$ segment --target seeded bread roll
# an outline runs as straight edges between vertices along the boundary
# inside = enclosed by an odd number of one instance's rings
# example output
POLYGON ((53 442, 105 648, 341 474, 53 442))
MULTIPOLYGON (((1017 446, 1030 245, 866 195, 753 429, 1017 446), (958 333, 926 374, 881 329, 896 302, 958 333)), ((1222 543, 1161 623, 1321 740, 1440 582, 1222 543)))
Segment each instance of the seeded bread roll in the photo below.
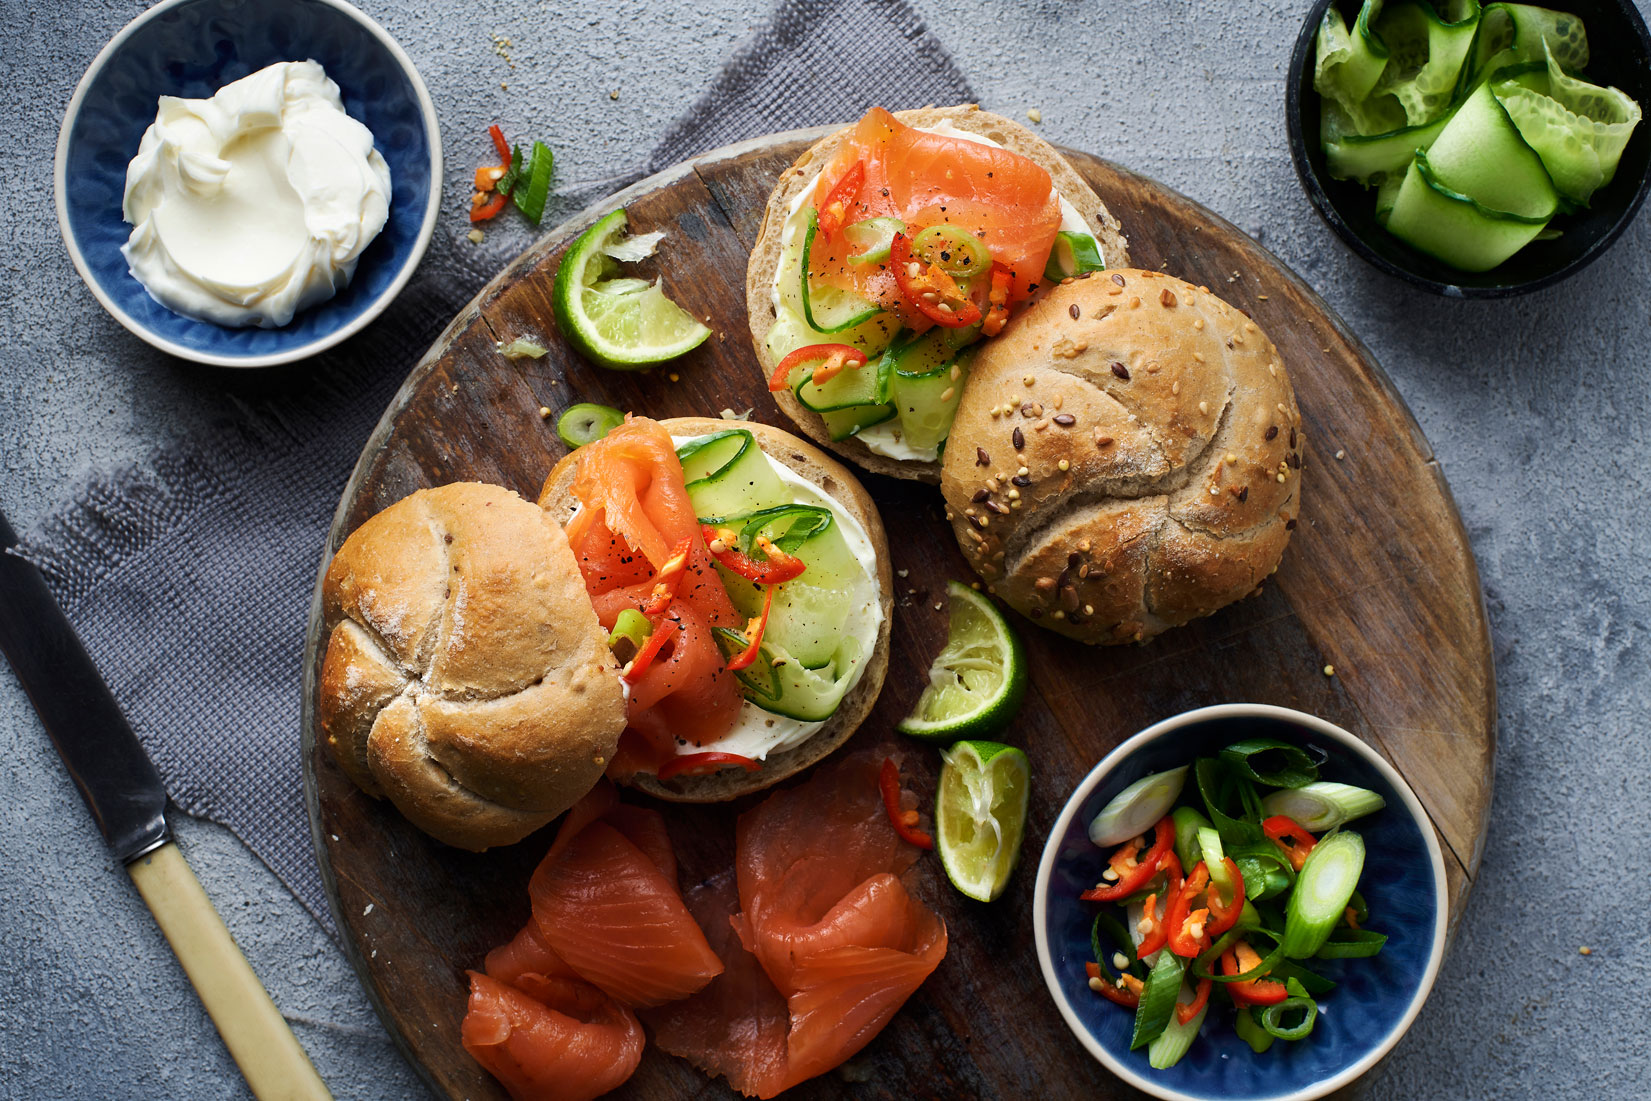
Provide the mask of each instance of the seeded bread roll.
MULTIPOLYGON (((1107 265, 1116 267, 1128 264, 1127 244, 1116 219, 1090 187, 1055 148, 1019 124, 970 104, 893 112, 896 119, 911 127, 928 128, 947 122, 961 130, 978 133, 1031 160, 1049 172, 1055 189, 1075 207, 1095 237, 1107 265)), ((778 365, 778 357, 770 356, 765 341, 777 318, 771 293, 782 254, 782 233, 792 201, 834 155, 851 130, 850 126, 817 142, 783 172, 765 210, 763 223, 749 261, 746 286, 749 321, 758 365, 765 383, 778 365)), ((803 406, 789 389, 773 393, 778 406, 806 435, 870 471, 896 477, 932 482, 939 481, 941 463, 896 459, 874 453, 862 442, 854 438, 833 442, 821 416, 803 406)))
POLYGON ((517 841, 570 807, 601 777, 626 721, 617 670, 563 531, 542 509, 500 486, 460 483, 417 492, 370 518, 345 541, 328 568, 322 594, 329 639, 321 676, 318 716, 322 738, 344 773, 371 796, 386 796, 415 825, 447 844, 476 851, 517 841))
MULTIPOLYGON (((684 803, 722 802, 764 789, 813 765, 844 743, 872 710, 887 672, 893 605, 893 584, 886 537, 876 506, 849 470, 819 449, 789 433, 760 423, 706 418, 674 418, 660 422, 668 432, 677 437, 701 436, 732 429, 748 429, 764 452, 801 477, 819 487, 862 525, 875 552, 882 618, 874 648, 860 676, 823 727, 797 747, 769 755, 757 773, 728 768, 706 776, 680 776, 664 781, 642 773, 618 780, 663 800, 684 803)), ((549 474, 538 503, 556 519, 564 524, 576 508, 571 488, 578 469, 578 450, 564 457, 549 474)))
POLYGON ((1278 565, 1299 511, 1303 431, 1292 388, 1275 346, 1252 321, 1208 291, 1155 271, 1102 272, 1055 288, 984 347, 977 358, 945 452, 942 489, 957 539, 971 565, 1009 605, 1060 634, 1091 644, 1139 641, 1218 609, 1253 591, 1278 565))

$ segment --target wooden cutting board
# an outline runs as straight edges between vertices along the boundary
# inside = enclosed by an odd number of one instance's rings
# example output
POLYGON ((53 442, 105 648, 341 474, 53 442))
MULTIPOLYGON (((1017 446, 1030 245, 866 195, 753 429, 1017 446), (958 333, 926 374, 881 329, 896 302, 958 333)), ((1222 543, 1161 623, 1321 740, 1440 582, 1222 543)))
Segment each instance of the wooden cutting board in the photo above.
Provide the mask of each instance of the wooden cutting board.
MULTIPOLYGON (((1428 809, 1445 847, 1454 926, 1480 860, 1491 796, 1495 717, 1492 653, 1475 560, 1433 451, 1384 374, 1345 326, 1300 279, 1229 223, 1165 187, 1087 154, 1066 153, 1122 223, 1135 263, 1203 284, 1251 315, 1276 342, 1296 384, 1307 432, 1301 521, 1279 571, 1259 595, 1140 647, 1083 648, 1017 618, 1030 656, 1033 690, 1006 739, 1026 748, 1033 765, 1033 797, 1023 862, 1005 897, 990 906, 968 902, 949 888, 933 858, 919 862, 914 890, 942 914, 950 930, 950 956, 877 1039, 844 1069, 798 1088, 795 1097, 911 1097, 1136 1096, 1086 1055, 1056 1014, 1035 961, 1031 920, 1032 874, 1050 825, 1075 783, 1115 744, 1146 725, 1185 709, 1232 700, 1276 703, 1318 714, 1366 739, 1397 765, 1428 809)), ((590 400, 660 418, 754 408, 754 419, 790 428, 763 387, 745 321, 744 272, 768 195, 782 169, 825 130, 780 134, 716 152, 643 181, 550 233, 500 274, 457 318, 410 375, 371 438, 345 491, 328 540, 329 554, 367 517, 417 489, 463 479, 497 482, 532 499, 563 448, 541 411, 590 400), (623 204, 635 231, 668 230, 655 266, 671 296, 714 326, 714 336, 684 359, 651 373, 612 373, 584 363, 555 335, 550 291, 563 246, 598 217, 623 204), (527 336, 550 346, 544 359, 505 360, 494 343, 527 336)), ((316 851, 346 950, 387 1027, 438 1095, 479 1100, 505 1096, 458 1043, 468 986, 464 973, 527 920, 527 878, 548 844, 549 830, 507 849, 476 855, 438 845, 353 787, 316 744, 313 703, 321 651, 317 597, 306 655, 305 768, 316 851)), ((888 680, 877 708, 851 744, 875 744, 912 705, 946 633, 944 579, 973 578, 953 542, 935 487, 866 476, 886 524, 899 586, 888 680)), ((668 810, 686 885, 731 866, 733 821, 745 803, 668 810)), ((725 1084, 651 1048, 622 1095, 655 1098, 728 1095, 725 1084)), ((927 799, 937 766, 912 778, 927 799)))

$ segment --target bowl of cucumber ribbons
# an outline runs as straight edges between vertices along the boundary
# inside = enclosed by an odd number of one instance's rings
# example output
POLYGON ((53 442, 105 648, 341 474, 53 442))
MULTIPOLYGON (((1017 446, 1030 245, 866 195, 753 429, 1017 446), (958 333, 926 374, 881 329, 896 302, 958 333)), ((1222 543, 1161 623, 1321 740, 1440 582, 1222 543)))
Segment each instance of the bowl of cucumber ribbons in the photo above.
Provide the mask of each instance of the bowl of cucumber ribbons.
POLYGON ((1180 1101, 1309 1101, 1347 1085, 1390 1051, 1418 1015, 1438 973, 1446 941, 1448 900, 1442 850, 1424 809, 1401 776, 1375 749, 1324 719, 1268 704, 1228 704, 1186 712, 1149 727, 1112 750, 1078 785, 1048 835, 1034 891, 1034 929, 1040 968, 1057 1008, 1078 1040, 1108 1069, 1153 1096, 1180 1101))
POLYGON ((1288 74, 1285 121, 1296 171, 1315 209, 1354 251, 1381 269, 1441 295, 1480 298, 1506 297, 1554 284, 1601 256, 1633 220, 1651 184, 1651 134, 1639 123, 1651 89, 1651 38, 1633 0, 1555 0, 1563 9, 1470 0, 1317 0, 1299 34, 1288 74))

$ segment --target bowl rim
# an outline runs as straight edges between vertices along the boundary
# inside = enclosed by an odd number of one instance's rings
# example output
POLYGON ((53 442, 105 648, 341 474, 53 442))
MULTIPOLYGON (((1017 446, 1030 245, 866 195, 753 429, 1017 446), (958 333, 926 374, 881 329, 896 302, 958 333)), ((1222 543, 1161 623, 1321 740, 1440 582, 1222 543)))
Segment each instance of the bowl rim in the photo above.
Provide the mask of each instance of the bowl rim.
MULTIPOLYGON (((1524 281, 1489 285, 1472 285, 1434 279, 1393 262, 1370 246, 1343 217, 1307 155, 1301 107, 1303 96, 1316 93, 1304 77, 1325 11, 1338 0, 1315 0, 1307 13, 1292 50, 1286 79, 1285 102, 1286 139, 1298 181, 1317 214, 1355 254, 1381 271, 1442 297, 1470 299, 1501 299, 1514 297, 1549 287, 1578 273, 1608 251, 1634 220, 1651 189, 1651 172, 1644 173, 1620 216, 1587 250, 1556 269, 1524 281)), ((1651 34, 1634 3, 1619 3, 1644 56, 1651 59, 1651 34)))
POLYGON ((1054 966, 1047 931, 1049 888, 1062 839, 1086 799, 1121 763, 1143 747, 1176 730, 1214 720, 1238 718, 1263 718, 1299 724, 1365 758, 1392 786, 1421 830, 1434 874, 1436 909, 1432 942, 1422 978, 1405 1012, 1393 1028, 1362 1057, 1335 1074, 1305 1087, 1277 1095, 1277 1101, 1313 1101, 1356 1080, 1386 1055, 1410 1028, 1431 991, 1441 967, 1448 928, 1449 906, 1442 849, 1430 818, 1405 779, 1381 754, 1341 727, 1319 717, 1286 707, 1256 703, 1230 703, 1203 707, 1179 713, 1148 726, 1116 746, 1077 784, 1050 830, 1040 858, 1034 890, 1033 919, 1036 950, 1045 985, 1070 1031, 1101 1064, 1131 1085, 1165 1101, 1207 1101, 1203 1096, 1178 1090, 1124 1062, 1096 1040, 1076 1014, 1064 994, 1054 966))
POLYGON ((438 121, 433 101, 423 80, 408 54, 375 20, 345 0, 311 0, 336 9, 363 27, 387 49, 410 81, 430 139, 430 188, 418 235, 409 254, 393 281, 349 323, 315 340, 284 351, 259 355, 237 356, 204 351, 176 343, 152 331, 120 307, 95 279, 69 223, 66 172, 71 133, 91 84, 110 59, 138 29, 169 10, 201 0, 162 0, 129 21, 96 55, 77 84, 60 126, 54 159, 54 203, 61 236, 80 277, 106 311, 126 329, 159 350, 194 362, 223 367, 254 368, 290 363, 313 356, 350 338, 376 319, 403 290, 418 267, 433 236, 442 193, 443 161, 438 121))

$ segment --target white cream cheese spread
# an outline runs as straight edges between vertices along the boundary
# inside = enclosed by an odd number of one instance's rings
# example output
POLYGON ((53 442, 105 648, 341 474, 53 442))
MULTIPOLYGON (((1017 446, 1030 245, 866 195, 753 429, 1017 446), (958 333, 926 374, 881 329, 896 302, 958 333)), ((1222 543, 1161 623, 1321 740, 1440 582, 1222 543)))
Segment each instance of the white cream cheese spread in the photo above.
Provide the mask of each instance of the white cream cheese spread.
POLYGON ((298 311, 332 297, 351 280, 362 252, 386 225, 391 195, 390 172, 368 129, 345 112, 337 86, 315 61, 277 63, 223 87, 210 100, 160 96, 157 113, 128 169, 122 214, 134 228, 122 250, 131 272, 158 302, 177 313, 226 326, 274 328, 287 324, 298 311))

